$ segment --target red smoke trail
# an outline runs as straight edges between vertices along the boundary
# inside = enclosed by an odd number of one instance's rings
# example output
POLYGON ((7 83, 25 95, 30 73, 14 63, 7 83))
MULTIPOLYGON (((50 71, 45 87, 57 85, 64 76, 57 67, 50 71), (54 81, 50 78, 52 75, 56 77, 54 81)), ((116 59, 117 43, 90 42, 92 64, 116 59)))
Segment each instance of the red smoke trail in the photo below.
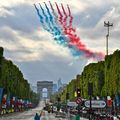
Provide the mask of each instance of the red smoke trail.
POLYGON ((60 14, 59 21, 62 25, 63 24, 62 20, 63 16, 56 2, 55 2, 57 9, 59 16, 60 14))
POLYGON ((66 12, 62 3, 61 2, 62 9, 65 16, 63 20, 63 26, 66 31, 67 27, 65 26, 67 26, 67 22, 68 16, 66 12))
POLYGON ((62 3, 61 4, 61 5, 64 15, 65 16, 63 20, 62 25, 64 29, 64 33, 67 35, 73 35, 71 30, 72 22, 73 17, 71 15, 70 8, 69 11, 69 15, 67 15, 67 14, 62 3), (70 26, 67 26, 67 22, 68 16, 71 16, 70 18, 69 25, 70 26))
POLYGON ((85 57, 90 58, 92 57, 98 59, 103 59, 104 57, 105 56, 101 53, 95 53, 90 50, 86 48, 85 44, 82 43, 79 37, 75 34, 76 30, 74 29, 72 25, 73 19, 73 17, 72 17, 70 9, 68 5, 67 4, 68 12, 70 14, 67 15, 65 10, 63 4, 61 4, 63 12, 65 16, 64 21, 63 19, 63 24, 62 24, 64 29, 64 33, 68 36, 70 41, 69 40, 69 45, 71 45, 76 46, 76 47, 78 50, 83 52, 85 56, 85 57), (68 15, 70 17, 69 24, 69 26, 67 26, 67 21, 68 15))
POLYGON ((61 4, 64 15, 65 16, 63 20, 63 16, 57 4, 58 3, 55 3, 56 5, 59 16, 59 21, 63 28, 65 36, 66 34, 69 39, 67 42, 69 47, 69 45, 71 46, 75 46, 76 49, 81 52, 84 53, 84 57, 89 58, 93 58, 97 59, 100 58, 104 58, 103 54, 101 53, 97 53, 93 52, 90 50, 86 48, 85 44, 82 43, 79 37, 75 34, 76 30, 74 29, 72 25, 73 19, 73 17, 72 17, 70 9, 68 5, 67 4, 68 11, 68 15, 67 14, 65 11, 65 10, 62 4, 61 4), (67 25, 67 19, 69 15, 70 18, 69 23, 68 27, 67 25))
POLYGON ((63 27, 64 31, 64 33, 68 36, 70 41, 68 41, 69 45, 73 45, 77 47, 78 50, 82 50, 85 49, 85 45, 81 43, 80 38, 79 40, 79 36, 78 38, 76 34, 74 34, 72 33, 76 31, 74 30, 76 29, 72 28, 73 17, 72 17, 70 9, 68 5, 67 5, 69 13, 67 16, 67 14, 63 6, 63 4, 61 4, 63 12, 65 16, 64 20, 62 21, 63 16, 56 2, 56 8, 57 6, 58 13, 60 17, 60 22, 63 27), (67 20, 68 16, 70 17, 69 26, 67 26, 67 20))
POLYGON ((69 38, 70 39, 69 44, 74 46, 80 51, 84 53, 84 57, 87 58, 93 58, 98 60, 102 60, 103 59, 105 55, 102 53, 100 52, 96 53, 98 52, 94 52, 86 48, 85 44, 82 43, 79 37, 76 36, 68 33, 67 34, 69 38))
POLYGON ((68 10, 70 19, 68 29, 69 27, 70 32, 72 30, 73 32, 77 31, 72 27, 73 18, 71 14, 71 12, 69 6, 67 5, 68 10))
POLYGON ((76 30, 72 27, 73 17, 72 17, 70 9, 68 5, 67 6, 69 14, 67 15, 67 14, 62 3, 61 2, 62 9, 65 16, 63 21, 63 25, 62 23, 64 30, 65 35, 66 34, 73 35, 74 32, 74 36, 76 36, 75 31, 76 30), (69 24, 67 27, 67 22, 68 16, 70 17, 69 24))
MULTIPOLYGON (((62 24, 64 29, 64 33, 70 38, 69 44, 72 45, 77 46, 77 48, 81 48, 81 49, 85 47, 85 45, 81 43, 80 38, 79 40, 79 36, 78 38, 76 34, 72 34, 74 33, 70 30, 73 30, 75 33, 75 31, 72 27, 72 25, 73 17, 72 17, 70 9, 68 5, 67 5, 69 13, 67 16, 67 14, 62 3, 61 2, 62 9, 65 16, 65 17, 62 23, 64 24, 62 24), (68 15, 70 17, 69 26, 67 26, 67 21, 68 15)), ((59 15, 60 15, 60 14, 59 13, 59 15)))
POLYGON ((80 38, 75 35, 73 35, 73 34, 69 32, 65 34, 69 37, 69 40, 70 38, 69 44, 76 47, 78 50, 84 53, 84 57, 87 58, 94 58, 98 60, 100 60, 104 58, 104 54, 103 53, 99 53, 95 52, 97 53, 90 51, 92 50, 87 49, 85 44, 82 43, 80 39, 80 38))

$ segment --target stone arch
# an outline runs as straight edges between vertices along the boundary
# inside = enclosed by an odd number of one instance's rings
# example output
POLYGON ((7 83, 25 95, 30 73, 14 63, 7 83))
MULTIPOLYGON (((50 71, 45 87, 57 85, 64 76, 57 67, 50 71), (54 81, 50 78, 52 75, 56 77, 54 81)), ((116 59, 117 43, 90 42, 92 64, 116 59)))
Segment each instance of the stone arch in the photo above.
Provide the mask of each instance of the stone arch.
POLYGON ((42 92, 43 88, 47 88, 47 99, 50 99, 50 97, 53 92, 53 81, 38 81, 37 84, 37 92, 40 96, 40 99, 42 99, 42 92))

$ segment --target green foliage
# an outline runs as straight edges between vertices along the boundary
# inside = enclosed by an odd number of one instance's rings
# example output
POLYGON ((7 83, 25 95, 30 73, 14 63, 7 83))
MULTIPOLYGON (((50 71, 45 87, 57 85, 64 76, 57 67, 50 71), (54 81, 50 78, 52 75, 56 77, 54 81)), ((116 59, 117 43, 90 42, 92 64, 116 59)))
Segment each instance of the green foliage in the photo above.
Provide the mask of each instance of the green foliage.
POLYGON ((4 57, 3 56, 3 51, 4 51, 3 47, 0 47, 0 58, 4 57))
MULTIPOLYGON (((120 61, 120 50, 116 50, 114 53, 105 57, 105 61, 101 61, 97 63, 90 63, 89 65, 85 66, 83 72, 82 71, 81 75, 76 75, 76 79, 71 80, 67 86, 67 88, 70 94, 70 100, 74 100, 75 99, 74 94, 74 90, 75 86, 80 88, 81 90, 81 97, 86 98, 88 98, 88 83, 90 80, 93 84, 93 96, 104 96, 111 95, 111 96, 116 94, 120 94, 120 61)), ((66 92, 67 91, 63 91, 65 97, 66 92)))
POLYGON ((0 81, 1 79, 1 74, 2 64, 1 66, 2 63, 3 53, 3 49, 4 48, 0 47, 0 81))
POLYGON ((7 60, 3 57, 3 50, 0 46, 0 59, 1 57, 0 62, 0 87, 6 88, 5 89, 9 95, 10 92, 13 95, 19 97, 17 98, 28 99, 36 102, 36 98, 32 98, 38 96, 34 93, 32 91, 30 88, 30 85, 27 80, 25 80, 22 73, 16 65, 11 62, 13 61, 7 60))

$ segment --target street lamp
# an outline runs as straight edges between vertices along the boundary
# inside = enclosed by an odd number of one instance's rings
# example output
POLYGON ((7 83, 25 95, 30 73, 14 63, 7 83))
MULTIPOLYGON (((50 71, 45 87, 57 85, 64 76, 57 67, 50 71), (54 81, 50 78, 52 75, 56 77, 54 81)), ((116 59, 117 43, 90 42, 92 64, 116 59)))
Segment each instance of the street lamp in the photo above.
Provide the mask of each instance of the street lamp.
MULTIPOLYGON (((113 23, 108 22, 110 21, 106 22, 104 20, 104 27, 107 27, 107 31, 106 40, 106 56, 108 56, 108 44, 109 32, 109 28, 112 27, 113 27, 113 23)), ((109 85, 108 87, 107 73, 107 66, 105 61, 105 74, 106 88, 106 93, 108 96, 108 89, 109 85)))
POLYGON ((104 27, 107 27, 107 31, 106 40, 106 55, 108 55, 108 43, 109 31, 109 27, 112 27, 113 25, 113 23, 110 23, 108 20, 107 24, 104 20, 104 27))

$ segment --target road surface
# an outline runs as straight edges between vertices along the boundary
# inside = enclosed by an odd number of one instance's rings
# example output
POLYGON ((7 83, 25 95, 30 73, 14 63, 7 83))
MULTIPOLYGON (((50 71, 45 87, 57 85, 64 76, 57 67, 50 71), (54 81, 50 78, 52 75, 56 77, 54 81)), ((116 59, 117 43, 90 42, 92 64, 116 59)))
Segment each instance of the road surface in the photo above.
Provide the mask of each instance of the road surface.
MULTIPOLYGON (((45 102, 41 101, 38 107, 34 109, 32 109, 28 111, 21 112, 8 114, 3 116, 0 116, 0 120, 34 120, 34 115, 37 113, 35 112, 39 113, 42 109, 44 107, 44 103, 45 102)), ((47 111, 43 111, 43 116, 42 114, 41 120, 68 120, 68 118, 57 118, 56 119, 55 114, 49 113, 47 111)), ((80 119, 81 120, 88 120, 86 119, 82 119, 84 118, 80 119)))

